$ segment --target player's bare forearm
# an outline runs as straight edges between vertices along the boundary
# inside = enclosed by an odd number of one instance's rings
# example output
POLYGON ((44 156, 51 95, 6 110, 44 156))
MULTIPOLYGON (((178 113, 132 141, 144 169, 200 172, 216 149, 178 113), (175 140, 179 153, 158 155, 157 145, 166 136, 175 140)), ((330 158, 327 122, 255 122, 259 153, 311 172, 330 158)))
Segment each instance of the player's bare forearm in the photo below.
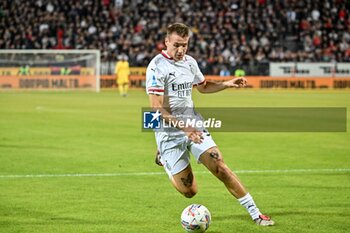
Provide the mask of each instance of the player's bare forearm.
POLYGON ((164 108, 164 96, 151 94, 149 96, 150 98, 150 102, 151 106, 154 111, 158 111, 160 112, 162 117, 165 121, 165 122, 170 123, 176 127, 177 128, 185 132, 189 139, 196 143, 201 143, 203 138, 202 136, 202 132, 201 132, 196 129, 191 127, 187 127, 180 124, 178 119, 170 113, 169 112, 165 106, 164 108))
POLYGON ((205 84, 204 84, 197 86, 198 91, 202 93, 213 93, 221 91, 227 88, 227 86, 225 86, 223 82, 207 81, 206 80, 205 84))
POLYGON ((169 113, 167 109, 165 108, 163 102, 164 104, 164 96, 160 95, 151 94, 149 95, 151 108, 155 111, 159 111, 162 115, 162 117, 167 123, 171 121, 175 121, 177 120, 176 117, 175 117, 169 113))
POLYGON ((246 86, 247 82, 248 81, 244 78, 243 77, 239 78, 234 78, 234 79, 222 82, 208 81, 204 82, 206 83, 197 87, 198 91, 202 93, 213 93, 221 91, 227 88, 235 87, 237 88, 246 86))

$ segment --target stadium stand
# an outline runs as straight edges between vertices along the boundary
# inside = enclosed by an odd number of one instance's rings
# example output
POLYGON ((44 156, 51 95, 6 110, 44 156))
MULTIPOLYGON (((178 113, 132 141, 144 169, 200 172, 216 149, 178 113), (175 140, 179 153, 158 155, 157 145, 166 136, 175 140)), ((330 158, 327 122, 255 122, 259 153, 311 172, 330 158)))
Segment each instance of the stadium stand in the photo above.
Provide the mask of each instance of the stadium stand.
MULTIPOLYGON (((101 49, 102 61, 106 64, 114 64, 118 55, 122 53, 127 54, 131 66, 146 66, 152 57, 164 48, 163 39, 167 25, 174 22, 184 22, 193 28, 193 37, 190 42, 190 54, 196 57, 204 74, 218 74, 228 71, 232 74, 237 66, 243 67, 249 75, 268 75, 268 61, 334 62, 350 62, 350 19, 349 15, 350 1, 340 0, 325 0, 321 1, 307 0, 302 1, 286 0, 184 0, 178 1, 156 0, 129 0, 31 0, 27 1, 15 0, 1 0, 0 5, 0 49, 101 49)), ((112 67, 106 69, 105 73, 112 74, 112 67)))

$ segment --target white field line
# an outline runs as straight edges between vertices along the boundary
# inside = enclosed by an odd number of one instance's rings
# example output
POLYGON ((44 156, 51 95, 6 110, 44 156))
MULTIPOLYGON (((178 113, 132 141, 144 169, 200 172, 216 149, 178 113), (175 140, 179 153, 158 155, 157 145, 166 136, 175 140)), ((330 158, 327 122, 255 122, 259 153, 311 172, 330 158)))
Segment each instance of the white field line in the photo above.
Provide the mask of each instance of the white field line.
MULTIPOLYGON (((67 177, 107 177, 130 176, 144 176, 161 175, 165 175, 165 172, 138 172, 130 173, 127 172, 123 173, 93 173, 79 174, 81 173, 73 174, 75 173, 69 174, 35 174, 13 175, 0 175, 0 179, 13 178, 44 178, 67 177)), ((263 173, 267 174, 282 173, 334 173, 339 172, 343 173, 346 172, 350 172, 350 168, 335 168, 331 169, 297 169, 275 170, 241 170, 233 171, 237 174, 256 174, 263 173)), ((196 174, 209 174, 209 171, 197 171, 196 174)))

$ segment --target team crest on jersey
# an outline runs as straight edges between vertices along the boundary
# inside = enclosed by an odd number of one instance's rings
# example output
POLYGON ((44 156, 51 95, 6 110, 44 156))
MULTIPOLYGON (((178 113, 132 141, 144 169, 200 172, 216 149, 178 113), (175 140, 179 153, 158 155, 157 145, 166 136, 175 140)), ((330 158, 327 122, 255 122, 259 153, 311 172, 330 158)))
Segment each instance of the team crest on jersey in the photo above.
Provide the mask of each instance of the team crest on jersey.
POLYGON ((193 66, 190 64, 189 63, 190 70, 192 74, 195 74, 195 70, 193 66))

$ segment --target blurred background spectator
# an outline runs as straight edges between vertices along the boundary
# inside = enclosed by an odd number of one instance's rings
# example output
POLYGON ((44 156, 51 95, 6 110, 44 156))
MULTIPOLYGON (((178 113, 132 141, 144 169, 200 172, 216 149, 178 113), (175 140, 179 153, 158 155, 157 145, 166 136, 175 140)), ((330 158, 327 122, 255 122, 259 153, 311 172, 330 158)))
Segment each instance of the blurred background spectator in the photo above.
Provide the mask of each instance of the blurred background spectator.
POLYGON ((193 36, 190 42, 189 54, 196 58, 204 74, 222 75, 233 74, 236 66, 243 67, 248 75, 267 75, 269 61, 299 62, 350 62, 350 19, 349 15, 350 1, 342 0, 324 0, 320 1, 310 0, 299 1, 295 0, 180 0, 176 1, 158 0, 53 0, 0 0, 0 49, 101 49, 102 61, 108 67, 103 70, 112 75, 115 62, 120 54, 126 54, 129 58, 130 66, 146 66, 152 57, 165 47, 163 41, 167 25, 176 22, 184 22, 192 27, 193 36))

